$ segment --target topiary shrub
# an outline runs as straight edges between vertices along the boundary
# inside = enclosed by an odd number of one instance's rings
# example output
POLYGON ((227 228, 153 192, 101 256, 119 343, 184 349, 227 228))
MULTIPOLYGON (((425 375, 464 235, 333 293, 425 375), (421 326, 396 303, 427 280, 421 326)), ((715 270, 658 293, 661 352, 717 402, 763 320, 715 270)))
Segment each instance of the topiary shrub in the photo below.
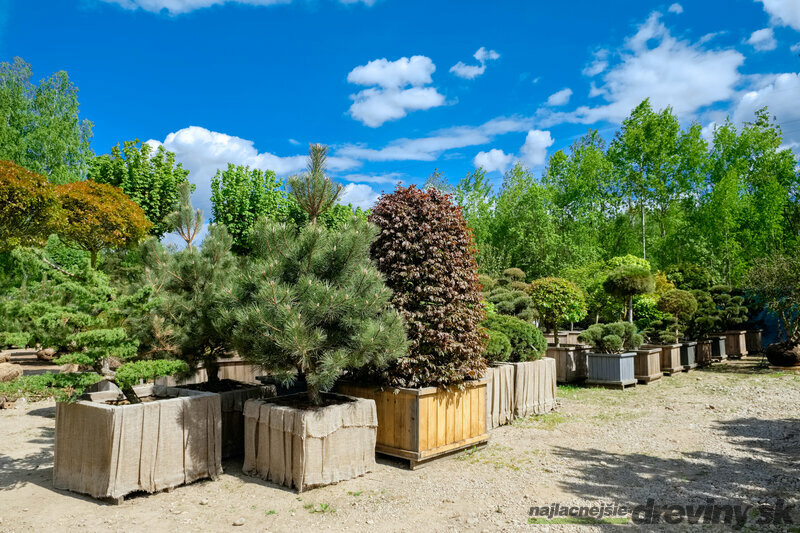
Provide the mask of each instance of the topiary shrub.
POLYGON ((488 275, 484 274, 478 274, 478 280, 482 288, 482 291, 485 293, 492 291, 498 284, 497 280, 488 275))
POLYGON ((494 304, 496 312, 507 315, 514 316, 523 320, 530 321, 534 320, 538 316, 532 306, 532 301, 530 296, 526 292, 510 290, 505 287, 498 287, 486 296, 488 302, 494 304))
POLYGON ((526 278, 526 273, 522 270, 518 268, 508 268, 503 271, 502 277, 507 283, 520 282, 524 283, 526 278))
POLYGON ((687 336, 695 340, 703 339, 713 332, 719 329, 720 319, 719 312, 713 299, 709 293, 701 290, 693 290, 691 293, 697 302, 697 310, 688 324, 687 331, 687 336))
POLYGON ((316 405, 323 403, 322 393, 330 389, 344 371, 371 367, 382 371, 393 360, 408 353, 402 317, 389 305, 392 295, 369 256, 370 246, 378 232, 377 227, 356 216, 337 230, 328 229, 318 218, 338 191, 324 175, 323 158, 312 148, 309 173, 292 180, 292 193, 299 196, 298 203, 308 209, 310 223, 301 228, 264 219, 253 228, 251 242, 252 258, 236 291, 236 303, 230 317, 233 328, 232 338, 234 346, 242 357, 265 368, 289 385, 301 374, 305 377, 309 402, 316 405))
POLYGON ((690 292, 682 290, 676 289, 663 294, 659 300, 658 305, 659 309, 664 312, 669 313, 675 318, 675 338, 679 340, 681 327, 687 325, 697 310, 698 302, 690 292))
POLYGON ((487 330, 488 335, 488 339, 486 351, 486 358, 489 363, 496 363, 508 361, 512 351, 512 348, 510 340, 503 332, 495 330, 487 330))
POLYGON ((729 286, 723 285, 719 285, 711 288, 710 293, 714 301, 719 313, 720 324, 723 329, 728 330, 734 329, 740 326, 747 321, 748 313, 748 309, 744 304, 744 297, 731 294, 733 289, 729 286))
POLYGON ((637 333, 634 325, 627 322, 617 322, 609 324, 596 324, 591 326, 579 335, 579 340, 584 343, 591 345, 598 353, 603 353, 614 354, 636 349, 642 344, 643 340, 642 335, 637 333))
POLYGON ((628 315, 628 322, 633 324, 633 296, 640 294, 644 294, 653 292, 655 288, 655 281, 653 276, 647 268, 636 265, 624 264, 617 267, 609 273, 603 284, 604 290, 611 295, 620 299, 626 300, 628 315))
POLYGON ((511 346, 510 360, 514 362, 521 362, 540 359, 546 350, 547 344, 545 339, 540 330, 532 324, 512 316, 497 314, 491 314, 484 322, 484 326, 490 330, 502 332, 509 339, 511 346))
POLYGON ((486 335, 479 326, 485 316, 478 279, 473 237, 465 222, 461 208, 452 203, 450 196, 433 189, 423 191, 413 186, 399 187, 391 194, 383 195, 373 209, 369 220, 379 227, 379 233, 371 248, 372 257, 385 277, 387 286, 393 290, 392 304, 405 319, 410 347, 409 356, 400 358, 386 375, 392 385, 410 387, 456 384, 466 379, 477 378, 484 373, 486 335))
POLYGON ((585 317, 587 312, 586 305, 583 293, 577 285, 572 282, 562 278, 547 277, 534 280, 530 285, 530 292, 532 304, 546 325, 553 330, 555 346, 559 346, 558 333, 558 326, 560 322, 567 321, 573 322, 578 321, 585 317))

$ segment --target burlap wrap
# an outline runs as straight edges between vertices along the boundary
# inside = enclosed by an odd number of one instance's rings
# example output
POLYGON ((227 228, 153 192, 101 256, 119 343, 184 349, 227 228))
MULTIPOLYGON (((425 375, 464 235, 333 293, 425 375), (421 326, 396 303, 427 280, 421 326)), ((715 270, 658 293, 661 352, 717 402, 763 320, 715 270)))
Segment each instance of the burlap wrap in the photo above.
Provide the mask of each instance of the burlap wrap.
POLYGON ((514 406, 514 416, 519 417, 525 417, 535 414, 540 414, 550 411, 555 407, 556 389, 556 364, 553 358, 546 357, 539 360, 520 363, 512 363, 515 367, 514 406))
POLYGON ((500 364, 488 368, 485 375, 488 379, 486 391, 486 429, 492 429, 510 423, 513 419, 514 412, 515 364, 500 364))

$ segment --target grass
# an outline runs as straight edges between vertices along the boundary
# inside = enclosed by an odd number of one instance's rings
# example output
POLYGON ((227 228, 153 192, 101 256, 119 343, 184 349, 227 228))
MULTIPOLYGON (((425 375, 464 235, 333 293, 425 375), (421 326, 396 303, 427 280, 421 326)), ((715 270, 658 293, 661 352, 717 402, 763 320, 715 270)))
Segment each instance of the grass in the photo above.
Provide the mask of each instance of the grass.
POLYGON ((59 402, 81 394, 85 388, 101 380, 102 376, 95 373, 45 373, 37 375, 22 376, 9 382, 0 383, 0 396, 4 396, 10 401, 14 401, 20 398, 24 398, 29 401, 38 401, 53 397, 59 402))
POLYGON ((552 431, 561 424, 567 421, 568 417, 561 413, 557 412, 552 412, 540 415, 533 415, 526 418, 514 420, 512 426, 547 430, 548 431, 552 431))
POLYGON ((330 504, 321 503, 319 504, 313 504, 309 503, 304 505, 304 509, 308 510, 310 514, 323 513, 335 513, 336 509, 330 506, 330 504))

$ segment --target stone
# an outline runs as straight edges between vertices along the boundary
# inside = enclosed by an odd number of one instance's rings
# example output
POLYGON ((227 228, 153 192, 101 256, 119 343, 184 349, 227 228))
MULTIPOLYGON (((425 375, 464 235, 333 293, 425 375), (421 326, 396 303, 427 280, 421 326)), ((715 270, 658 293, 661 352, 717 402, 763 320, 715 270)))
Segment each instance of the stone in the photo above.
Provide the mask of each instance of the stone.
POLYGON ((0 363, 0 382, 7 382, 17 378, 23 374, 23 368, 21 365, 10 363, 0 363))
POLYGON ((235 520, 232 525, 235 526, 242 526, 246 523, 245 522, 244 518, 239 518, 235 520))
POLYGON ((50 362, 54 359, 56 352, 55 348, 47 348, 39 350, 35 353, 38 359, 43 361, 50 362))

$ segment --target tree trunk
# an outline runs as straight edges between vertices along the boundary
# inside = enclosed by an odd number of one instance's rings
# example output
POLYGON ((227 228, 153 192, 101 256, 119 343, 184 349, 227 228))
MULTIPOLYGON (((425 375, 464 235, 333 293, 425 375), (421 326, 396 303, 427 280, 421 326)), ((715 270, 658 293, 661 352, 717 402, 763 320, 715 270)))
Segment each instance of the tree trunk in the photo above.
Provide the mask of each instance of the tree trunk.
POLYGON ((646 259, 646 233, 645 214, 645 210, 643 202, 641 205, 641 212, 642 234, 643 258, 646 259))
POLYGON ((219 378, 219 366, 215 359, 213 362, 206 362, 205 367, 207 375, 207 380, 208 388, 210 392, 218 392, 219 390, 220 379, 219 378))
POLYGON ((124 395, 130 404, 137 404, 141 403, 141 401, 132 388, 133 387, 125 387, 121 389, 124 395))
POLYGON ((629 323, 633 324, 633 296, 629 296, 628 303, 628 319, 629 323))
POLYGON ((97 251, 93 250, 90 253, 91 263, 90 261, 91 267, 92 269, 96 269, 97 263, 97 251))
POLYGON ((314 405, 322 405, 322 394, 318 388, 309 384, 307 387, 307 393, 309 401, 314 405))
POLYGON ((553 329, 554 339, 554 343, 556 347, 560 346, 559 339, 557 322, 554 322, 553 329))

